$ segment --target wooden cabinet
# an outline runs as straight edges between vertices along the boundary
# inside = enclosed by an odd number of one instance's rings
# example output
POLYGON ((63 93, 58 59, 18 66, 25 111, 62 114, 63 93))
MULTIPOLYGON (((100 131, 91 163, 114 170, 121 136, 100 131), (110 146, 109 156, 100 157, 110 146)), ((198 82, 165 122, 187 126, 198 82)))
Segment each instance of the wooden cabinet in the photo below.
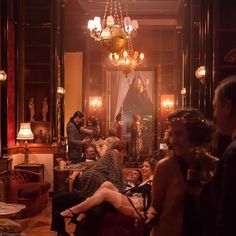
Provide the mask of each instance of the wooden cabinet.
POLYGON ((228 76, 236 73, 236 24, 235 17, 236 7, 236 3, 232 1, 228 0, 224 1, 219 1, 219 7, 218 5, 219 11, 219 57, 219 79, 221 80, 226 77, 228 76))
POLYGON ((52 139, 52 135, 56 136, 56 131, 52 130, 56 127, 56 89, 59 83, 58 80, 58 69, 61 63, 60 56, 61 55, 59 47, 58 40, 60 37, 60 28, 58 15, 60 11, 60 1, 48 0, 18 0, 18 7, 19 17, 18 34, 19 52, 18 65, 19 79, 18 83, 19 93, 19 114, 20 122, 30 121, 32 130, 35 136, 34 142, 45 143, 52 139))

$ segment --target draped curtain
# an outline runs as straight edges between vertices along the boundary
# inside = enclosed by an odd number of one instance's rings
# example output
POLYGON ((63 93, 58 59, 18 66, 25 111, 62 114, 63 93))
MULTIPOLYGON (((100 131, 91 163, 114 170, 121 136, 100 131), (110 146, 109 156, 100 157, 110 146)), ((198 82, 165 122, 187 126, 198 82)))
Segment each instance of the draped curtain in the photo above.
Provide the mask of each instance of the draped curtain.
MULTIPOLYGON (((110 105, 111 117, 111 121, 114 121, 117 114, 119 113, 124 101, 129 89, 129 81, 131 82, 137 75, 136 71, 131 73, 126 77, 124 74, 119 71, 109 71, 107 74, 107 78, 110 82, 111 86, 111 100, 110 105)), ((140 76, 143 83, 145 84, 147 79, 149 83, 146 89, 148 96, 149 97, 151 102, 153 101, 152 97, 153 79, 153 71, 139 71, 140 76)))

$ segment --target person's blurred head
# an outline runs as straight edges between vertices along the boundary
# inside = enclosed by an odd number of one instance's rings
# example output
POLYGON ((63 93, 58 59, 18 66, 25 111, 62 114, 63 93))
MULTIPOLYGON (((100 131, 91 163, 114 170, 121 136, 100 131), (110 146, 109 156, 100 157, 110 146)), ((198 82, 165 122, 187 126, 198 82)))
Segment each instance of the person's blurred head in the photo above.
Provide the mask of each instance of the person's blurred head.
POLYGON ((216 86, 213 102, 213 107, 214 111, 213 116, 215 119, 217 127, 219 130, 219 132, 225 135, 232 135, 232 133, 236 127, 236 75, 233 75, 221 81, 217 87, 216 86))
POLYGON ((85 156, 91 158, 95 158, 96 154, 96 151, 94 145, 88 144, 84 146, 84 152, 85 156))
POLYGON ((84 114, 82 112, 78 111, 77 111, 73 114, 73 118, 72 116, 74 123, 76 123, 78 125, 83 125, 84 121, 84 114))
POLYGON ((98 122, 98 121, 97 117, 93 116, 89 116, 87 119, 86 125, 89 126, 97 126, 98 122))
POLYGON ((115 142, 111 148, 111 149, 115 149, 118 150, 119 154, 120 159, 121 158, 123 158, 127 155, 128 149, 128 142, 126 141, 119 141, 115 142))
POLYGON ((148 158, 144 160, 142 167, 142 171, 143 177, 144 179, 148 179, 153 175, 157 162, 157 160, 153 158, 148 158))
POLYGON ((189 152, 192 148, 199 147, 203 147, 211 141, 213 131, 213 127, 209 122, 205 120, 203 116, 198 110, 194 109, 179 109, 172 113, 168 116, 169 128, 169 143, 172 148, 174 152, 177 156, 183 156, 183 157, 187 156, 189 152))
POLYGON ((134 122, 138 122, 141 121, 141 116, 138 114, 134 114, 133 116, 133 120, 134 122))
POLYGON ((121 121, 123 118, 123 114, 121 113, 119 113, 117 114, 115 119, 117 120, 115 121, 121 121))
POLYGON ((109 129, 107 134, 109 134, 107 136, 109 137, 116 136, 116 130, 112 128, 109 129))
POLYGON ((142 173, 138 170, 137 169, 135 170, 130 171, 128 175, 126 180, 131 183, 132 183, 136 186, 140 184, 142 181, 142 173))

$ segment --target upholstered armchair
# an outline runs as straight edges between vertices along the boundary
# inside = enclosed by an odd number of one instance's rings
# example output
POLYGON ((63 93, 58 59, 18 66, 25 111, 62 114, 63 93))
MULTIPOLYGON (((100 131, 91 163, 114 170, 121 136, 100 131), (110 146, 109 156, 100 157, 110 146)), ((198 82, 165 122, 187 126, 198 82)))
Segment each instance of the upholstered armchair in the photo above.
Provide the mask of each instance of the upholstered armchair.
POLYGON ((141 222, 135 222, 134 218, 130 216, 127 216, 119 212, 110 206, 107 207, 106 202, 105 204, 95 207, 92 212, 88 212, 88 214, 83 224, 76 227, 75 236, 86 235, 108 236, 112 235, 127 236, 140 236, 149 235, 144 226, 141 222), (93 224, 93 227, 91 227, 92 222, 96 222, 96 224, 93 224), (107 208, 103 213, 103 207, 107 208))
POLYGON ((126 216, 116 211, 106 212, 102 220, 99 231, 99 236, 119 235, 120 236, 143 236, 144 234, 144 229, 143 225, 139 222, 135 222, 135 219, 132 217, 126 216))
POLYGON ((25 170, 17 169, 7 171, 0 173, 0 177, 4 177, 6 188, 6 197, 5 201, 8 203, 16 203, 25 204, 26 208, 22 212, 22 217, 28 217, 32 215, 36 214, 46 207, 48 202, 49 194, 50 183, 46 181, 41 181, 41 175, 37 173, 25 170))

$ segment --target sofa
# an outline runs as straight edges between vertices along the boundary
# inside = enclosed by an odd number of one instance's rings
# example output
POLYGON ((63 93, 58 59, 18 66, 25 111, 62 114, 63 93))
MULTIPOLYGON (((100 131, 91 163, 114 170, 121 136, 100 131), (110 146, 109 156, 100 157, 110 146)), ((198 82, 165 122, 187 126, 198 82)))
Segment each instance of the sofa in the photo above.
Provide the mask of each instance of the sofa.
POLYGON ((145 236, 150 234, 145 230, 147 230, 142 222, 135 222, 135 218, 120 213, 110 205, 108 203, 104 203, 95 207, 94 207, 86 213, 86 217, 84 222, 76 226, 75 236, 94 236, 92 235, 101 236, 109 236, 113 235, 126 236, 145 236))
POLYGON ((43 209, 46 208, 49 197, 49 193, 50 183, 46 181, 42 181, 42 176, 37 173, 25 170, 19 169, 15 169, 13 170, 5 171, 0 173, 0 177, 4 178, 5 186, 5 199, 6 203, 17 203, 26 205, 26 208, 22 211, 21 216, 22 218, 29 217, 38 213, 43 209))

